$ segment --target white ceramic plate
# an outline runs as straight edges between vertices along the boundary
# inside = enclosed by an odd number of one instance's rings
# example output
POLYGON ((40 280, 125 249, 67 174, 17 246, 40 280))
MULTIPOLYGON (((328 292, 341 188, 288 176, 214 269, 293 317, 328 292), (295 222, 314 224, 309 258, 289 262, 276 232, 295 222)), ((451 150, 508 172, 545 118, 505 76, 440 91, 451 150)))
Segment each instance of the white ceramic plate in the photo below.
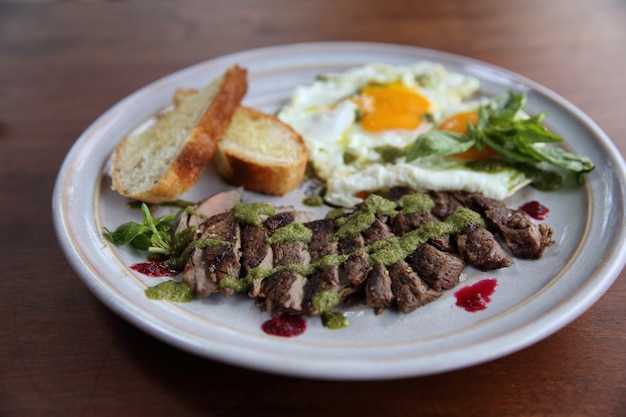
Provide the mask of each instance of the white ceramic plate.
MULTIPOLYGON (((65 254, 84 283, 105 304, 132 323, 160 339, 201 356, 249 368, 288 375, 332 379, 380 379, 424 375, 464 367, 500 357, 530 345, 562 328, 590 307, 609 287, 624 265, 626 253, 624 220, 625 170, 623 159, 609 139, 586 115, 552 91, 518 75, 475 60, 436 51, 397 45, 345 42, 297 44, 259 49, 225 56, 189 67, 148 85, 115 105, 88 128, 70 151, 60 171, 53 198, 53 213, 58 237, 65 254), (589 156, 597 166, 581 187, 552 193, 541 193, 527 189, 508 202, 511 207, 536 199, 551 209, 547 222, 554 228, 556 243, 539 262, 518 260, 514 266, 500 271, 482 272, 468 268, 462 286, 486 278, 497 278, 498 286, 487 309, 473 314, 455 306, 454 291, 448 291, 443 297, 407 315, 390 311, 378 316, 366 308, 346 311, 353 324, 342 330, 326 330, 317 319, 309 319, 306 332, 299 337, 287 338, 265 335, 259 326, 271 316, 255 307, 245 295, 226 299, 218 295, 184 304, 147 300, 144 290, 160 281, 134 273, 128 266, 145 258, 129 249, 112 247, 101 235, 102 226, 113 227, 130 220, 139 220, 139 212, 126 206, 126 200, 110 190, 110 180, 106 174, 106 161, 120 139, 168 104, 176 87, 202 87, 236 62, 249 70, 249 90, 244 103, 271 113, 286 103, 295 85, 310 82, 319 72, 336 71, 376 61, 392 64, 406 64, 421 60, 437 61, 450 69, 478 77, 486 93, 498 93, 510 88, 527 92, 529 112, 548 111, 548 125, 565 139, 573 152, 589 156)), ((184 199, 196 201, 227 187, 208 169, 184 199)), ((308 188, 303 186, 283 199, 298 206, 308 188)), ((261 195, 246 194, 245 200, 264 199, 261 195)))

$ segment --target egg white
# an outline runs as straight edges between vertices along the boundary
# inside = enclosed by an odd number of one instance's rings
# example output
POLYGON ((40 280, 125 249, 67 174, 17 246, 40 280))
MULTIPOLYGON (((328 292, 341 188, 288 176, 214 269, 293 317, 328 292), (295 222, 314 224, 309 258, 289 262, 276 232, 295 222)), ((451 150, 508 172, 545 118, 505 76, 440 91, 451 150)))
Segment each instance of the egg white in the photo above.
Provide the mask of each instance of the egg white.
POLYGON ((511 169, 493 173, 473 171, 460 164, 441 159, 407 162, 401 157, 394 161, 388 161, 380 149, 393 148, 406 151, 420 134, 434 128, 440 121, 454 113, 476 109, 481 102, 467 100, 479 90, 479 81, 473 77, 449 71, 439 64, 424 61, 407 66, 394 66, 376 63, 350 69, 341 73, 324 74, 309 85, 298 86, 294 91, 291 100, 278 114, 279 118, 300 133, 309 150, 309 159, 317 175, 327 182, 326 201, 332 205, 353 206, 362 200, 354 195, 363 191, 374 191, 387 187, 402 185, 409 186, 419 190, 461 190, 482 193, 491 198, 504 199, 530 182, 522 173, 511 169), (364 130, 358 122, 359 107, 351 98, 357 95, 362 87, 373 84, 387 85, 398 81, 410 89, 414 89, 430 103, 429 118, 414 129, 391 129, 375 132, 364 130))

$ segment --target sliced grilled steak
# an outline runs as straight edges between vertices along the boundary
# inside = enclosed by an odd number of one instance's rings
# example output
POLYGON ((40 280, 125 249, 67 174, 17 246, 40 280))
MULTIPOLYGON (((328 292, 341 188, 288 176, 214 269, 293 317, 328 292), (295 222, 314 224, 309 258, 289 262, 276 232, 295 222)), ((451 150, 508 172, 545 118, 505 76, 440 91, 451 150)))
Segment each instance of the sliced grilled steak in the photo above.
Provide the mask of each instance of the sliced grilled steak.
MULTIPOLYGON (((313 303, 315 297, 327 291, 336 291, 341 302, 356 294, 379 314, 385 309, 396 305, 401 312, 407 313, 441 296, 442 292, 457 285, 465 262, 486 270, 511 266, 513 262, 508 250, 501 245, 494 233, 502 236, 514 256, 538 259, 546 248, 554 244, 551 228, 545 224, 535 225, 525 212, 509 209, 501 202, 486 198, 479 194, 434 192, 429 194, 435 203, 433 210, 410 213, 396 213, 387 207, 383 208, 384 215, 377 214, 368 229, 335 240, 339 226, 331 219, 314 220, 310 213, 296 211, 290 207, 276 207, 276 214, 266 218, 261 226, 239 223, 231 210, 238 198, 237 193, 222 196, 206 206, 210 211, 225 204, 231 207, 218 214, 213 213, 205 220, 195 215, 182 216, 179 229, 197 224, 194 239, 211 239, 228 243, 194 250, 183 272, 183 278, 201 298, 219 290, 228 297, 233 290, 219 287, 220 281, 226 277, 237 280, 247 276, 255 268, 266 271, 267 277, 252 282, 248 294, 269 311, 302 312, 310 316, 322 313, 313 303), (437 236, 420 245, 404 259, 379 257, 377 242, 402 236, 427 224, 444 220, 463 206, 482 214, 488 227, 473 223, 456 236, 437 236), (277 239, 279 229, 289 225, 312 231, 311 240, 295 238, 277 239), (346 261, 338 265, 331 262, 306 272, 300 267, 333 255, 349 255, 346 261), (374 264, 373 259, 389 259, 374 264), (367 251, 374 253, 371 260, 367 251)), ((396 201, 413 192, 409 187, 394 187, 385 194, 387 198, 396 201)), ((402 253, 410 240, 420 235, 419 231, 408 239, 392 241, 402 253)), ((364 205, 363 221, 370 223, 372 206, 364 205)), ((403 199, 399 205, 404 210, 409 199, 403 199)), ((445 228, 423 230, 444 230, 449 230, 445 228)))
POLYGON ((374 309, 376 314, 380 314, 384 309, 390 307, 394 298, 391 286, 391 279, 389 271, 383 264, 379 262, 368 273, 365 287, 366 299, 366 305, 374 309))
POLYGON ((438 218, 438 219, 443 220, 451 214, 460 208, 462 208, 466 205, 463 204, 455 198, 455 194, 451 193, 443 192, 431 192, 428 194, 435 203, 435 206, 432 210, 432 214, 438 218))
MULTIPOLYGON (((231 278, 236 279, 240 277, 240 252, 241 244, 239 223, 231 211, 210 217, 205 223, 205 230, 200 239, 213 239, 230 243, 230 245, 218 245, 210 246, 204 249, 204 255, 209 279, 217 285, 224 278, 231 278)), ((228 288, 222 288, 221 292, 226 296, 232 295, 233 290, 228 288)))
POLYGON ((528 214, 522 211, 507 208, 503 202, 491 199, 479 194, 455 193, 455 197, 461 200, 470 208, 485 216, 490 225, 501 234, 514 256, 533 259, 541 258, 545 249, 556 243, 552 240, 553 230, 547 225, 534 223, 528 214))
POLYGON ((421 245, 412 253, 406 259, 406 263, 431 287, 435 290, 439 291, 451 288, 458 284, 460 276, 464 268, 464 264, 458 256, 440 250, 427 243, 421 245))
MULTIPOLYGON (((326 265, 315 270, 308 278, 308 282, 305 288, 303 307, 305 314, 312 315, 317 315, 321 313, 313 304, 313 297, 326 291, 333 290, 339 294, 343 293, 340 285, 338 265, 326 265)), ((316 262, 322 259, 326 256, 338 254, 338 243, 333 239, 334 225, 334 219, 320 219, 305 224, 312 232, 312 238, 309 243, 308 248, 311 258, 312 263, 316 262)))
POLYGON ((340 254, 351 255, 339 268, 340 287, 342 291, 341 295, 345 297, 359 290, 366 278, 368 272, 371 268, 368 261, 368 256, 363 250, 364 246, 364 240, 362 234, 358 233, 342 239, 338 243, 338 250, 340 254))
MULTIPOLYGON (((270 245, 265 242, 269 236, 269 231, 264 225, 258 226, 247 224, 241 224, 241 275, 245 276, 254 268, 259 268, 270 269, 273 265, 273 252, 270 245)), ((250 288, 249 293, 250 297, 256 297, 259 293, 261 284, 261 280, 254 280, 250 288)))
MULTIPOLYGON (((295 270, 288 269, 274 273, 262 281, 259 292, 258 297, 262 299, 268 311, 282 310, 298 312, 302 311, 302 304, 304 297, 304 288, 307 283, 307 279, 295 270)), ((277 243, 271 245, 274 260, 273 267, 293 265, 306 265, 310 263, 311 257, 306 243, 295 240, 289 240, 277 243)), ((273 215, 264 222, 274 232, 294 221, 300 222, 300 223, 313 220, 313 216, 308 213, 293 211, 273 215)))
POLYGON ((477 224, 472 224, 465 229, 463 233, 457 236, 456 240, 459 253, 462 258, 467 262, 483 270, 489 270, 507 267, 512 265, 514 261, 496 239, 493 234, 483 227, 477 224))
POLYGON ((426 285, 414 270, 404 261, 400 261, 395 263, 388 268, 391 279, 391 288, 400 312, 409 313, 421 306, 441 296, 442 292, 433 289, 426 285))

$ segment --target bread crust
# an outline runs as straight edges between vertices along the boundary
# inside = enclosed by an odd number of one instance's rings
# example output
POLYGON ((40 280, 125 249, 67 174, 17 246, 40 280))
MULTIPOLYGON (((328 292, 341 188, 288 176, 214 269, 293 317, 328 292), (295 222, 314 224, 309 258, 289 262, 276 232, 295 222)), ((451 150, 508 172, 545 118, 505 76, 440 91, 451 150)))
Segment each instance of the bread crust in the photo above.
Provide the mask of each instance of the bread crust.
POLYGON ((298 186, 302 181, 305 173, 308 160, 308 153, 305 143, 299 134, 289 126, 285 124, 275 117, 257 110, 243 106, 239 106, 238 115, 234 117, 232 123, 239 121, 254 123, 263 120, 275 128, 275 132, 269 132, 278 134, 289 142, 282 145, 290 147, 294 157, 288 160, 274 159, 267 155, 260 156, 251 153, 238 152, 227 146, 230 129, 225 133, 224 146, 218 145, 218 151, 214 160, 215 167, 225 181, 233 185, 242 186, 248 190, 273 195, 283 195, 298 186))
MULTIPOLYGON (((115 152, 113 168, 111 174, 113 182, 112 188, 126 197, 150 203, 161 203, 175 200, 182 194, 188 191, 198 180, 201 173, 214 157, 217 146, 228 126, 233 115, 247 90, 247 71, 239 66, 233 66, 226 71, 220 87, 201 119, 188 135, 184 145, 174 161, 170 165, 164 175, 153 185, 144 189, 135 189, 124 185, 120 178, 128 173, 121 159, 124 152, 128 152, 129 143, 134 139, 130 136, 126 137, 118 146, 115 152)), ((181 95, 179 91, 173 101, 175 105, 181 95)), ((182 94, 189 94, 189 90, 184 90, 182 94)))

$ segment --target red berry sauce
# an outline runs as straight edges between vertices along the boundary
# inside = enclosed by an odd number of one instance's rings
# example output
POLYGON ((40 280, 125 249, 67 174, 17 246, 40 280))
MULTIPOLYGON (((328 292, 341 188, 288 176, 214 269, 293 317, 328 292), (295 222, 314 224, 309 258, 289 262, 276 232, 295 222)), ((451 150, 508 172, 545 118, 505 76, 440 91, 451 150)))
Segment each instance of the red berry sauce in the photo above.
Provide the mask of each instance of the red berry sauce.
POLYGON ((275 316, 263 323, 261 327, 264 332, 269 335, 285 337, 293 337, 302 334, 306 328, 306 322, 300 315, 286 314, 275 316))
POLYGON ((545 220, 549 212, 549 208, 545 206, 536 201, 531 201, 519 207, 519 210, 523 211, 533 218, 537 220, 545 220))
POLYGON ((167 267, 162 263, 158 260, 149 259, 148 261, 141 263, 137 263, 130 266, 130 268, 142 274, 152 277, 157 277, 174 276, 180 273, 180 272, 167 267))
POLYGON ((491 297, 495 291, 497 284, 496 279, 485 279, 460 289, 454 294, 457 300, 455 304, 469 312, 475 312, 487 309, 487 304, 491 301, 491 297))

